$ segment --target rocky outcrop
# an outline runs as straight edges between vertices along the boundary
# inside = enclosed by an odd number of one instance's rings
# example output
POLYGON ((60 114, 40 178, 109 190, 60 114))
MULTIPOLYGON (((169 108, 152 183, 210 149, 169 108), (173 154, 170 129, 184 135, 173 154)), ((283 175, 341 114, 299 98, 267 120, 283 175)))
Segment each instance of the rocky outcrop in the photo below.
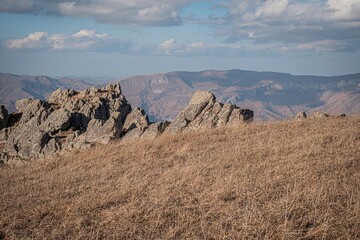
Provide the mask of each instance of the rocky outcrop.
POLYGON ((192 98, 188 106, 178 114, 176 118, 169 125, 164 131, 170 133, 175 133, 185 131, 192 131, 211 128, 227 126, 227 125, 231 126, 240 125, 252 121, 254 116, 254 112, 248 109, 240 109, 234 105, 228 104, 222 104, 216 101, 215 96, 211 93, 203 91, 197 91, 192 98))
POLYGON ((1 139, 4 146, 2 152, 9 156, 24 159, 29 159, 52 153, 62 152, 67 151, 73 148, 79 148, 88 146, 94 143, 107 143, 113 139, 119 139, 123 131, 123 125, 127 116, 131 111, 131 107, 123 95, 119 83, 101 88, 92 88, 79 92, 72 90, 63 90, 59 89, 52 94, 48 101, 26 99, 22 99, 16 102, 16 107, 20 116, 13 126, 1 130, 1 139))
POLYGON ((141 139, 153 139, 165 132, 172 133, 186 131, 192 131, 210 128, 221 127, 229 125, 237 125, 252 121, 254 114, 252 110, 239 108, 234 105, 218 103, 212 93, 201 91, 197 91, 186 108, 180 112, 173 122, 164 122, 150 123, 148 117, 142 109, 138 108, 132 109, 123 95, 119 84, 113 84, 102 88, 93 87, 79 92, 69 89, 64 90, 59 89, 52 93, 48 101, 26 99, 22 99, 16 102, 17 112, 9 116, 5 108, 1 105, 0 124, 0 161, 6 161, 10 159, 30 159, 53 154, 66 152, 72 149, 86 148, 96 143, 106 144, 115 139, 126 141, 141 139))
POLYGON ((319 111, 315 112, 311 115, 312 120, 313 119, 317 119, 330 117, 329 116, 331 115, 321 112, 317 112, 319 111))
POLYGON ((304 112, 301 112, 297 113, 294 119, 297 120, 304 120, 308 118, 313 119, 322 119, 332 117, 332 118, 336 117, 340 117, 341 118, 346 117, 346 114, 335 115, 331 115, 323 112, 316 111, 309 116, 304 112))

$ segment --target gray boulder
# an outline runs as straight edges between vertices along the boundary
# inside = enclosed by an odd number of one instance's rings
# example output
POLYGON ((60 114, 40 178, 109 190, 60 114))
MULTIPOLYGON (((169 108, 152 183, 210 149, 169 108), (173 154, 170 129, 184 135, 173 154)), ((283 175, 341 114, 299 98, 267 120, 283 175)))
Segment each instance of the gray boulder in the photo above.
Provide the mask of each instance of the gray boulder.
POLYGON ((111 140, 119 138, 122 132, 123 126, 123 124, 121 120, 122 116, 119 112, 114 112, 110 117, 108 120, 94 119, 93 119, 89 122, 87 131, 86 132, 82 137, 86 139, 87 142, 97 143, 101 143, 105 144, 110 142, 111 140))
POLYGON ((304 112, 298 112, 295 117, 295 120, 303 120, 307 118, 307 114, 304 112))
MULTIPOLYGON (((204 91, 196 91, 189 103, 177 116, 171 124, 166 128, 165 132, 169 133, 173 133, 180 132, 184 131, 186 127, 200 115, 205 108, 205 111, 209 109, 214 105, 215 101, 215 97, 212 93, 204 91)), ((197 124, 201 123, 202 119, 202 115, 196 120, 197 124)), ((195 122, 190 128, 196 128, 195 122)))
POLYGON ((217 127, 221 127, 229 125, 237 125, 253 121, 254 114, 252 110, 246 109, 240 109, 234 105, 228 104, 224 104, 217 102, 215 97, 212 93, 201 91, 196 91, 188 106, 178 114, 174 121, 164 130, 168 133, 173 133, 185 131, 194 131, 204 129, 208 129, 217 127))
POLYGON ((23 159, 29 159, 39 157, 43 149, 49 141, 50 137, 49 133, 41 131, 37 128, 29 130, 28 126, 22 125, 24 126, 20 126, 11 133, 8 139, 5 144, 5 151, 10 155, 19 157, 23 159))
POLYGON ((63 102, 70 101, 74 96, 78 94, 78 92, 72 89, 59 89, 55 91, 50 95, 48 102, 54 104, 62 104, 63 102))
POLYGON ((153 123, 147 128, 145 130, 141 135, 141 138, 144 139, 154 139, 158 136, 162 134, 166 128, 170 123, 171 122, 155 122, 157 123, 153 123))
POLYGON ((71 125, 72 121, 72 113, 65 109, 61 108, 52 112, 47 119, 43 122, 40 124, 39 129, 45 132, 50 132, 53 134, 59 131, 63 131, 68 129, 71 125))
POLYGON ((218 118, 217 127, 225 127, 227 124, 229 120, 230 116, 232 112, 235 107, 235 105, 229 104, 227 103, 223 105, 219 113, 217 114, 219 119, 218 118))
POLYGON ((21 99, 16 102, 16 107, 17 109, 21 114, 20 124, 23 124, 32 119, 35 118, 37 119, 36 124, 36 126, 40 125, 43 121, 45 121, 50 114, 52 110, 53 110, 48 102, 36 99, 37 100, 25 99, 21 99))
POLYGON ((123 128, 125 132, 131 131, 132 129, 137 128, 143 130, 149 126, 149 121, 148 117, 145 113, 143 109, 137 108, 136 108, 130 112, 126 117, 125 122, 123 128))

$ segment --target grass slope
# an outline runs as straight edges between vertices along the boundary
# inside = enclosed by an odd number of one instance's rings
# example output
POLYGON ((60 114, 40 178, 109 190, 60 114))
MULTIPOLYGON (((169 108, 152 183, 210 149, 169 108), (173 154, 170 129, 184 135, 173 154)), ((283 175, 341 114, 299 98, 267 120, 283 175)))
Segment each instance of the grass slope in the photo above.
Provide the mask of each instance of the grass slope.
POLYGON ((260 123, 256 123, 237 128, 226 128, 201 132, 162 136, 154 141, 141 141, 130 143, 113 143, 49 160, 42 160, 20 166, 4 166, 0 168, 0 229, 2 237, 9 238, 95 239, 100 238, 133 239, 360 239, 360 117, 344 118, 260 123))

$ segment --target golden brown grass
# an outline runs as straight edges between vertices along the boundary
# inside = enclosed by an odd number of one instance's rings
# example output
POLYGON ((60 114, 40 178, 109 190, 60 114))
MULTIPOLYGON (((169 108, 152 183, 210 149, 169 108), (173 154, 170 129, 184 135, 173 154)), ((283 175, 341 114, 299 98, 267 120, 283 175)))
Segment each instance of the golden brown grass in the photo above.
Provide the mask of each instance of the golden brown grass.
POLYGON ((360 239, 360 117, 348 117, 300 121, 300 122, 287 121, 267 123, 254 123, 243 127, 218 129, 202 132, 163 136, 153 141, 144 140, 132 143, 115 143, 78 152, 51 160, 42 160, 20 166, 4 166, 0 168, 0 234, 6 238, 92 239, 103 238, 130 239, 360 239))

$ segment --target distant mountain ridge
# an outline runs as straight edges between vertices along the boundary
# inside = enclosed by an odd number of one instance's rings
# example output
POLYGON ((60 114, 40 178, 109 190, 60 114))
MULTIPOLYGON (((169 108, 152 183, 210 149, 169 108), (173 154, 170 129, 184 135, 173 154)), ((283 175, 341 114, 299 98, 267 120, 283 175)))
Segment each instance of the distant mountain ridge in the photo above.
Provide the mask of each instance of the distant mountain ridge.
POLYGON ((300 111, 325 111, 333 114, 346 113, 360 114, 360 74, 353 74, 329 77, 315 76, 296 76, 284 73, 264 72, 237 70, 222 71, 210 70, 200 72, 174 72, 161 74, 137 76, 131 77, 121 80, 121 86, 131 104, 144 108, 151 118, 158 120, 158 118, 173 118, 179 110, 186 105, 195 90, 204 90, 213 92, 220 102, 226 102, 238 105, 243 108, 249 108, 255 111, 256 119, 290 118, 300 111))
MULTIPOLYGON (((334 114, 344 113, 349 114, 360 114, 360 73, 329 77, 319 76, 296 76, 285 73, 248 71, 238 69, 225 71, 211 70, 196 72, 175 72, 136 76, 111 81, 116 82, 120 81, 124 94, 132 106, 137 106, 143 108, 153 120, 173 119, 181 109, 185 107, 196 90, 203 90, 213 92, 219 101, 238 105, 242 108, 248 108, 255 111, 255 119, 263 120, 293 117, 298 111, 322 111, 334 114)), ((9 74, 0 74, 0 104, 5 104, 8 109, 13 110, 15 101, 21 98, 37 98, 44 99, 48 97, 50 93, 58 88, 84 89, 97 84, 104 84, 100 81, 88 81, 70 78, 56 79, 43 76, 20 76, 9 74)))
POLYGON ((23 98, 42 99, 47 99, 52 92, 59 88, 63 88, 84 89, 94 85, 96 82, 85 81, 81 79, 69 78, 65 78, 57 79, 45 76, 36 76, 16 75, 8 73, 0 73, 0 104, 5 105, 7 109, 12 113, 15 109, 15 102, 19 99, 23 98))

